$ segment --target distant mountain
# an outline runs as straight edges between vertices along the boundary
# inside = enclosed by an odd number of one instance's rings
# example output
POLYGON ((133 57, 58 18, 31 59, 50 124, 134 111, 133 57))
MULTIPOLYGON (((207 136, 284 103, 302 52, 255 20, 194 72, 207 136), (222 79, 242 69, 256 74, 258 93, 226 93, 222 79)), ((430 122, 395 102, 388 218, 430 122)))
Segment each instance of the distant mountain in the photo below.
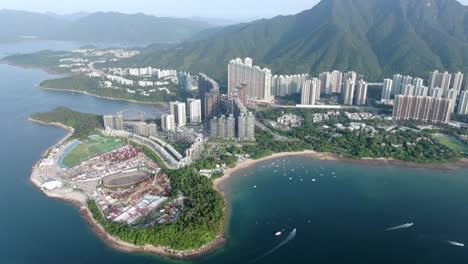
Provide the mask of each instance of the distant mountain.
POLYGON ((51 32, 62 30, 64 26, 61 19, 43 14, 30 12, 1 9, 0 12, 0 39, 10 39, 12 40, 24 36, 47 36, 51 32))
POLYGON ((52 17, 56 18, 63 19, 63 18, 68 20, 73 21, 77 20, 89 15, 91 13, 83 12, 78 12, 67 14, 58 14, 51 12, 46 12, 45 14, 52 17))
POLYGON ((0 10, 0 25, 9 25, 0 27, 0 39, 10 38, 14 39, 23 36, 35 36, 41 39, 68 40, 91 42, 129 43, 148 44, 158 42, 179 42, 189 38, 201 31, 211 27, 208 23, 186 19, 158 17, 142 14, 102 13, 103 12, 88 14, 84 13, 80 13, 65 15, 59 15, 51 13, 44 14, 28 12, 8 10, 0 10))
POLYGON ((202 32, 193 39, 168 50, 151 50, 135 58, 129 62, 172 67, 195 72, 202 71, 208 73, 218 80, 225 80, 229 59, 248 56, 253 58, 255 64, 272 68, 273 72, 286 74, 307 72, 314 73, 335 69, 342 70, 354 70, 364 74, 368 80, 375 80, 396 72, 419 75, 424 78, 431 70, 440 69, 468 71, 468 8, 455 0, 323 0, 313 8, 292 16, 279 16, 271 19, 207 30, 202 32))

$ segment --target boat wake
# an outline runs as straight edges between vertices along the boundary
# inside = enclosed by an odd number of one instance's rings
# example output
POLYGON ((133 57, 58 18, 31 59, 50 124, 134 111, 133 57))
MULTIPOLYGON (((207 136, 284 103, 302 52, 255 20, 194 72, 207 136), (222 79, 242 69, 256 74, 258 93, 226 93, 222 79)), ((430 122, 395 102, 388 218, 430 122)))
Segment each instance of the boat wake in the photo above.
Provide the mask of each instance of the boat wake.
POLYGON ((291 233, 281 242, 276 246, 264 254, 260 256, 249 262, 250 263, 254 263, 262 259, 271 254, 289 242, 295 237, 296 233, 296 229, 293 229, 291 233))
POLYGON ((384 231, 391 231, 396 230, 409 228, 413 226, 415 224, 413 223, 408 223, 394 227, 389 228, 384 231))

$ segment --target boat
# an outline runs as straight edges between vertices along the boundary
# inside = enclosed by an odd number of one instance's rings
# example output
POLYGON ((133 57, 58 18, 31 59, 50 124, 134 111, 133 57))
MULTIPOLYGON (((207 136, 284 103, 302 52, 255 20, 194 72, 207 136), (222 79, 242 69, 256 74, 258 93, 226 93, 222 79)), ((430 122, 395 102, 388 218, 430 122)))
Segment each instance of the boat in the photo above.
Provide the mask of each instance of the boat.
POLYGON ((461 243, 454 241, 448 241, 448 243, 452 244, 452 245, 460 247, 464 247, 465 245, 462 243, 461 243))
POLYGON ((275 236, 279 237, 280 235, 281 237, 282 233, 283 232, 279 231, 275 233, 275 236))

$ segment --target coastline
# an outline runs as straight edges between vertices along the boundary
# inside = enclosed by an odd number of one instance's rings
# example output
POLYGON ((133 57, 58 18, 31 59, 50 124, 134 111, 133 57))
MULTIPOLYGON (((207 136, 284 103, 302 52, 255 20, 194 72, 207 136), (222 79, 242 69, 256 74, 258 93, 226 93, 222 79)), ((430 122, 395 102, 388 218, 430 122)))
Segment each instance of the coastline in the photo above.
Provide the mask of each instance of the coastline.
MULTIPOLYGON (((68 92, 84 94, 84 95, 91 96, 98 98, 116 101, 126 102, 138 104, 143 105, 155 105, 164 107, 168 107, 170 105, 166 102, 146 102, 130 99, 120 98, 116 98, 98 95, 84 91, 71 89, 57 88, 51 88, 38 85, 34 86, 41 89, 53 91, 68 92)), ((16 67, 27 69, 33 69, 42 70, 49 74, 61 76, 70 76, 70 74, 65 73, 61 73, 44 67, 25 65, 16 64, 9 61, 4 60, 0 60, 0 63, 16 67)))
POLYGON ((170 105, 166 102, 145 102, 129 99, 120 98, 116 98, 98 95, 90 93, 86 91, 76 90, 72 89, 56 88, 51 88, 38 85, 35 87, 46 90, 55 91, 65 92, 78 93, 85 95, 103 99, 125 102, 133 103, 143 105, 155 105, 164 107, 168 107, 170 105))
MULTIPOLYGON (((225 170, 223 176, 213 181, 213 186, 214 190, 221 194, 225 202, 224 215, 224 220, 222 224, 221 231, 217 237, 209 243, 197 249, 187 250, 174 250, 167 247, 160 246, 146 245, 140 246, 123 241, 107 233, 104 228, 95 220, 86 204, 88 198, 81 193, 69 188, 60 193, 47 191, 40 187, 40 182, 31 174, 30 180, 42 193, 51 198, 58 199, 75 204, 79 209, 81 214, 100 238, 110 247, 120 251, 132 253, 147 253, 156 254, 160 256, 184 260, 191 259, 208 254, 221 247, 227 242, 227 232, 231 210, 229 203, 229 198, 224 190, 223 184, 229 179, 238 171, 255 165, 261 162, 279 158, 299 156, 317 160, 321 160, 338 161, 377 166, 384 166, 388 165, 418 168, 449 170, 454 169, 468 167, 468 159, 462 159, 458 161, 439 164, 421 164, 382 158, 349 159, 332 153, 323 153, 309 150, 298 152, 288 152, 278 153, 262 158, 256 160, 250 159, 243 162, 237 163, 235 167, 225 170)), ((67 135, 51 147, 46 150, 43 155, 53 148, 64 143, 70 138, 73 133, 74 129, 59 123, 47 123, 28 117, 29 121, 45 125, 60 127, 68 131, 67 135)))
POLYGON ((3 64, 11 66, 16 67, 27 69, 33 69, 40 70, 44 71, 49 74, 61 76, 68 76, 68 74, 56 71, 50 69, 45 67, 41 67, 32 65, 27 65, 17 64, 7 60, 0 60, 0 63, 3 64))
POLYGON ((468 159, 464 158, 451 162, 431 164, 417 163, 385 158, 370 158, 354 159, 343 157, 337 154, 325 152, 318 152, 311 150, 304 150, 306 151, 294 152, 288 152, 276 153, 272 155, 255 160, 251 159, 245 161, 237 164, 235 167, 225 170, 223 176, 214 180, 214 188, 224 196, 223 184, 237 171, 250 167, 262 162, 280 158, 299 156, 316 160, 348 162, 346 163, 374 166, 401 166, 411 168, 431 169, 440 170, 453 170, 468 167, 468 159))
MULTIPOLYGON (((221 247, 226 243, 225 232, 224 228, 227 221, 225 217, 223 225, 223 231, 213 240, 209 243, 199 248, 190 250, 174 250, 167 247, 148 245, 140 246, 123 241, 107 233, 104 228, 95 220, 87 206, 88 197, 87 197, 81 193, 70 188, 65 188, 61 193, 44 190, 46 189, 41 188, 41 183, 34 175, 34 167, 29 180, 29 181, 43 193, 47 197, 71 203, 77 206, 82 216, 101 239, 110 247, 120 251, 132 253, 150 253, 165 257, 177 259, 190 259, 204 255, 205 255, 221 247)), ((27 120, 31 122, 49 126, 54 126, 64 129, 69 132, 61 139, 42 153, 41 158, 50 150, 64 143, 74 134, 74 128, 58 123, 48 123, 28 117, 27 120)))

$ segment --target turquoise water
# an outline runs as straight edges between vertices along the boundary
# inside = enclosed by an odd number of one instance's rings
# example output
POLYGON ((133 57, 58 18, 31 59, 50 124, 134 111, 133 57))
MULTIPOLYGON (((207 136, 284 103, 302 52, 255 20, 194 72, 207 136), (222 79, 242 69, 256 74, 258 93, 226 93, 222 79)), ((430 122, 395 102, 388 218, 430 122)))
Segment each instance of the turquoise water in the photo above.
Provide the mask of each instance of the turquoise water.
MULTIPOLYGON (((265 162, 237 172, 223 186, 230 198, 230 224, 228 228, 229 241, 226 246, 210 255, 195 260, 190 263, 392 263, 464 263, 468 261, 468 251, 464 248, 452 246, 445 241, 453 240, 468 244, 468 174, 466 169, 453 171, 440 171, 389 166, 372 166, 332 161, 318 161, 298 157, 265 162), (412 228, 388 232, 384 229, 411 222, 415 224, 412 228), (283 242, 295 227, 298 231, 291 240, 269 254, 264 256, 283 242), (274 232, 285 229, 284 236, 275 237, 274 232)), ((42 152, 66 134, 64 130, 32 123, 25 120, 30 113, 49 110, 62 104, 77 110, 103 114, 135 107, 157 115, 166 109, 107 100, 69 93, 46 91, 34 88, 34 84, 52 76, 41 71, 0 65, 0 114, 2 121, 0 148, 1 171, 0 198, 4 207, 0 216, 0 263, 165 263, 182 263, 149 255, 124 253, 113 250, 97 237, 73 205, 44 197, 28 180, 31 168, 42 152)), ((0 45, 0 57, 8 52, 27 52, 48 47, 72 49, 74 43, 50 44, 42 42, 10 46, 0 45)))

